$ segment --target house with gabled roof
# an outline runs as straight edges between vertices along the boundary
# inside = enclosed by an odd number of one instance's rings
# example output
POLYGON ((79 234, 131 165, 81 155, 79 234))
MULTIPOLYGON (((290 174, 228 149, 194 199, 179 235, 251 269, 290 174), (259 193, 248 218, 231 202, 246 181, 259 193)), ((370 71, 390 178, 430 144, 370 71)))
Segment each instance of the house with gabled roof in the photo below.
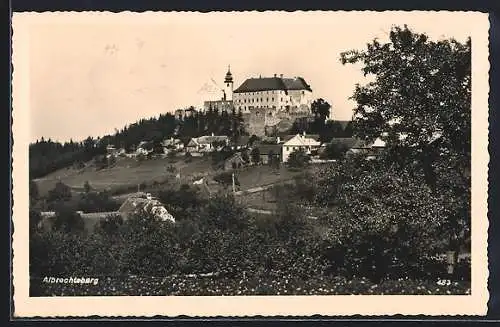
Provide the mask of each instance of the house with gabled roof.
POLYGON ((310 155, 314 151, 318 150, 321 145, 320 141, 303 133, 304 134, 297 134, 284 142, 282 146, 282 162, 287 162, 289 157, 292 152, 302 150, 306 153, 310 155))
POLYGON ((167 221, 175 223, 175 219, 168 211, 160 201, 152 197, 149 194, 144 197, 129 197, 120 207, 117 212, 125 219, 129 218, 131 215, 143 213, 148 214, 152 214, 164 221, 167 221))
POLYGON ((213 135, 208 136, 201 136, 196 138, 192 138, 189 142, 186 147, 186 151, 192 153, 206 153, 221 150, 223 146, 227 146, 230 144, 230 140, 228 136, 222 135, 213 135))
POLYGON ((265 144, 263 143, 258 145, 255 147, 259 150, 260 158, 260 162, 263 164, 268 164, 271 157, 277 158, 280 162, 282 158, 282 145, 278 144, 265 144))
POLYGON ((183 149, 184 148, 184 144, 181 139, 171 137, 166 139, 162 141, 161 145, 162 145, 164 153, 167 154, 173 151, 179 151, 183 149))

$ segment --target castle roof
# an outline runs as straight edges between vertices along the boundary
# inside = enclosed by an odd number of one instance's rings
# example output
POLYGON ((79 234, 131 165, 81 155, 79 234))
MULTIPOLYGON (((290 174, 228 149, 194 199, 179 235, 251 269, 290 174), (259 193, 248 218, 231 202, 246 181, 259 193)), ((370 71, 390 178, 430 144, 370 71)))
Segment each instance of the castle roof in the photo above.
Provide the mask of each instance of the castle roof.
POLYGON ((271 77, 266 77, 262 78, 249 78, 234 91, 234 93, 239 93, 254 92, 272 90, 281 90, 285 91, 292 90, 304 90, 313 91, 310 87, 302 77, 291 78, 271 77))

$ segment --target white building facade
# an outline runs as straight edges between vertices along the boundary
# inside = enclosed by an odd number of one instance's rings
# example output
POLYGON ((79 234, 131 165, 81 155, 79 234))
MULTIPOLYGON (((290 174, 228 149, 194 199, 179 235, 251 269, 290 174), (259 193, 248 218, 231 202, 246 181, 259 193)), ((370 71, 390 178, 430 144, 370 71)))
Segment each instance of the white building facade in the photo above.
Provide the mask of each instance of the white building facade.
POLYGON ((321 146, 321 142, 317 141, 313 138, 309 137, 304 134, 298 134, 283 144, 282 149, 282 162, 287 162, 289 157, 292 152, 302 150, 307 154, 311 154, 311 151, 317 149, 321 146))
POLYGON ((310 110, 313 99, 312 90, 302 77, 289 78, 275 77, 263 77, 247 79, 244 83, 233 92, 233 104, 236 110, 247 113, 253 108, 270 108, 279 110, 306 111, 310 110))

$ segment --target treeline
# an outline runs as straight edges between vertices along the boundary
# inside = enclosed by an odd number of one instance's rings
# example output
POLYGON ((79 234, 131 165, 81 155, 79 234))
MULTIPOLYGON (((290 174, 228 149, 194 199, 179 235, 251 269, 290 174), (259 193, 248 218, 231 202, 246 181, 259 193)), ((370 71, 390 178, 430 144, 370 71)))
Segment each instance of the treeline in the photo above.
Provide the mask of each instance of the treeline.
POLYGON ((84 142, 74 142, 72 141, 63 143, 55 142, 51 140, 46 140, 43 138, 29 145, 29 169, 30 179, 41 177, 59 169, 73 165, 83 168, 83 163, 90 160, 95 156, 100 154, 104 154, 106 150, 104 144, 99 144, 97 139, 89 137, 84 142))
POLYGON ((177 117, 170 113, 162 114, 158 117, 140 120, 118 131, 113 135, 107 135, 101 138, 95 138, 89 137, 82 142, 71 142, 61 143, 43 139, 29 145, 30 179, 41 177, 59 169, 71 166, 83 167, 83 163, 90 160, 96 156, 105 154, 107 145, 110 144, 120 148, 124 148, 127 152, 133 151, 141 141, 146 141, 153 147, 157 147, 165 138, 177 137, 187 143, 190 138, 209 134, 226 135, 234 139, 245 134, 242 115, 233 111, 232 113, 219 113, 210 109, 205 113, 193 111, 193 116, 177 117))

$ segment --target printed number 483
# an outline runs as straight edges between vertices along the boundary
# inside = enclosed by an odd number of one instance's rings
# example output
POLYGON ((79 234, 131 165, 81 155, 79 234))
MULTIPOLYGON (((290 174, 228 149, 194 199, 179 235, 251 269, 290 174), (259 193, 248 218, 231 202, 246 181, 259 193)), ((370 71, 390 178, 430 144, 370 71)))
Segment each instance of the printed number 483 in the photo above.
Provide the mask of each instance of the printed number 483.
POLYGON ((445 279, 439 279, 437 282, 438 285, 442 286, 446 286, 451 285, 451 280, 445 279))

